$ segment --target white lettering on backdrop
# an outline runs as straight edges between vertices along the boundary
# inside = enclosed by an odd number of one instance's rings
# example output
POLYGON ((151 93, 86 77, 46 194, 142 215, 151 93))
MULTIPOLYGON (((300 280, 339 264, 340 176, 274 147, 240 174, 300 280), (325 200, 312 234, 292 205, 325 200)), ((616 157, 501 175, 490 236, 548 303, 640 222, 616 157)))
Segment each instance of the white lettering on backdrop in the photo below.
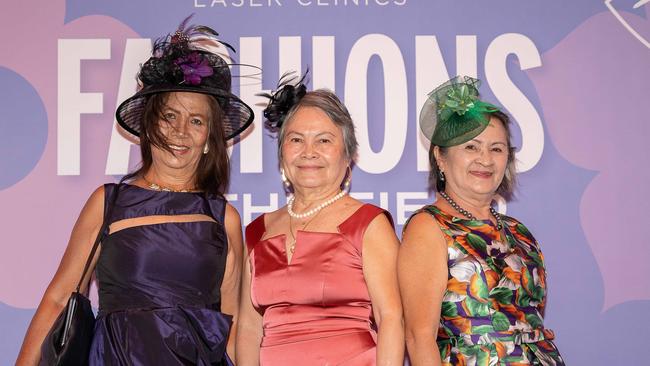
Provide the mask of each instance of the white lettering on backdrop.
MULTIPOLYGON (((450 78, 436 36, 415 36, 415 88, 416 96, 413 123, 408 127, 408 88, 404 59, 398 45, 386 35, 370 34, 362 37, 354 44, 348 57, 345 73, 345 101, 353 116, 359 132, 360 152, 358 167, 367 173, 380 174, 389 171, 398 164, 406 148, 414 147, 417 151, 416 170, 428 171, 427 147, 418 131, 414 136, 418 143, 406 144, 407 128, 417 128, 417 116, 429 90, 450 78), (380 151, 372 151, 367 133, 372 122, 367 120, 367 77, 368 65, 372 57, 378 57, 383 68, 384 100, 384 136, 380 151)), ((102 93, 81 93, 81 60, 102 60, 110 58, 110 39, 89 40, 61 39, 59 45, 57 171, 59 175, 80 175, 80 131, 82 114, 102 113, 102 93)), ((544 145, 544 135, 540 116, 532 104, 510 79, 506 69, 506 60, 509 55, 517 56, 521 70, 541 66, 541 57, 534 43, 526 35, 510 33, 495 38, 486 49, 484 70, 486 77, 486 84, 518 123, 522 133, 522 146, 517 154, 519 172, 527 171, 534 167, 541 157, 544 145)), ((262 88, 260 75, 257 81, 239 77, 241 96, 256 112, 256 125, 239 144, 240 154, 240 173, 262 173, 262 111, 265 100, 255 94, 269 91, 262 88)), ((312 37, 313 77, 314 87, 335 88, 334 36, 312 37)), ((120 102, 137 88, 133 76, 138 67, 149 54, 151 46, 148 39, 129 39, 126 44, 118 94, 120 102)), ((473 76, 478 74, 476 36, 464 35, 456 38, 456 69, 458 73, 473 76)), ((301 57, 302 37, 278 37, 279 75, 288 70, 301 71, 301 57)), ((117 175, 127 173, 130 144, 118 133, 113 130, 105 173, 117 175)), ((262 66, 262 37, 242 37, 240 41, 240 63, 262 66)))
POLYGON ((110 39, 59 39, 58 44, 58 66, 57 75, 58 79, 57 102, 57 175, 79 175, 80 171, 81 119, 81 114, 103 114, 103 93, 81 93, 81 60, 105 60, 110 59, 110 39))

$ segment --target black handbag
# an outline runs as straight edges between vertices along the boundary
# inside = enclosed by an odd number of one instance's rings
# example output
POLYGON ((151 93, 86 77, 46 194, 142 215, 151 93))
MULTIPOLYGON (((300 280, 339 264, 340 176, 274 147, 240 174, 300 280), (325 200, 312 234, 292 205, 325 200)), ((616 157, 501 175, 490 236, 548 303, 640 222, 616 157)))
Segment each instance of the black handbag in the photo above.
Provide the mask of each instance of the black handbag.
POLYGON ((99 244, 102 239, 108 225, 108 218, 116 200, 120 185, 117 185, 112 195, 109 206, 106 210, 101 228, 94 243, 75 291, 71 295, 66 306, 57 318, 43 342, 41 348, 41 359, 38 366, 72 366, 87 365, 95 324, 95 316, 92 310, 90 300, 79 291, 83 280, 88 271, 99 244))

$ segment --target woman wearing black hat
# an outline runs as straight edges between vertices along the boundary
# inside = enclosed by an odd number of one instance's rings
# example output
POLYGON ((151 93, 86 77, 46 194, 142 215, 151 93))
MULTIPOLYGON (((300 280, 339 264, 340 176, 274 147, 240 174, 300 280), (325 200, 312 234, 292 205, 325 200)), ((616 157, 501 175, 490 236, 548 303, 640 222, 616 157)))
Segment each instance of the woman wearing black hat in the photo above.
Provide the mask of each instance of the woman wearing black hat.
POLYGON ((231 77, 227 62, 211 51, 218 41, 216 32, 204 26, 186 26, 187 18, 175 34, 155 42, 153 56, 143 65, 138 76, 143 88, 119 106, 116 115, 120 125, 140 140, 142 164, 139 169, 123 178, 120 184, 107 184, 97 189, 88 200, 72 232, 71 238, 58 270, 45 293, 28 331, 17 363, 22 365, 45 364, 55 359, 47 342, 42 342, 80 277, 81 292, 88 288, 91 270, 86 274, 84 264, 87 258, 95 270, 99 295, 99 310, 87 362, 92 365, 199 365, 231 364, 225 350, 234 348, 229 335, 232 318, 237 313, 242 249, 240 218, 235 209, 226 202, 223 196, 229 181, 229 164, 226 141, 243 131, 253 120, 253 111, 230 91, 231 77), (93 254, 92 241, 98 234, 101 238, 100 250, 93 254))

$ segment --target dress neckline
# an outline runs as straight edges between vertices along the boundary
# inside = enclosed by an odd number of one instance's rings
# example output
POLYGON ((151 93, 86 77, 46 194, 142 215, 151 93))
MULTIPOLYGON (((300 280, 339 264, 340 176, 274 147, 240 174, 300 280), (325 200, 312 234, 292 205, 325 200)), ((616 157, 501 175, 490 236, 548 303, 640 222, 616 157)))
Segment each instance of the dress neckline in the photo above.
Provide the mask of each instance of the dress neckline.
POLYGON ((149 192, 160 193, 168 193, 189 194, 197 194, 202 195, 206 193, 203 191, 194 191, 180 192, 170 191, 156 190, 143 187, 135 184, 127 183, 122 183, 123 186, 130 187, 134 187, 140 190, 149 192))
MULTIPOLYGON (((367 203, 363 203, 351 214, 337 225, 336 226, 337 231, 328 232, 326 231, 318 231, 300 230, 296 230, 296 232, 306 233, 311 234, 329 234, 338 235, 342 234, 340 228, 360 213, 365 206, 370 205, 367 203)), ((262 242, 271 240, 279 237, 286 236, 286 234, 280 233, 267 238, 261 239, 257 241, 262 242)), ((262 220, 263 226, 263 231, 260 238, 262 238, 266 232, 266 226, 265 217, 266 213, 263 213, 259 219, 262 220)))
MULTIPOLYGON (((351 214, 336 226, 337 230, 336 232, 307 231, 303 230, 296 230, 296 242, 300 236, 307 235, 343 235, 340 228, 362 212, 362 209, 368 205, 368 203, 365 203, 360 206, 351 214)), ((283 255, 285 261, 284 264, 287 268, 291 267, 299 248, 297 246, 290 258, 286 250, 286 242, 287 234, 281 233, 275 235, 258 241, 259 242, 267 242, 282 238, 282 248, 285 252, 283 255)), ((260 218, 264 226, 264 231, 262 237, 266 232, 265 213, 260 218)))
MULTIPOLYGON (((439 214, 449 220, 453 222, 480 222, 488 225, 496 229, 497 225, 493 221, 489 219, 470 219, 463 217, 457 216, 447 212, 439 207, 435 203, 430 205, 425 206, 423 209, 430 207, 439 214)), ((508 217, 505 215, 501 215, 502 219, 505 221, 508 217)))

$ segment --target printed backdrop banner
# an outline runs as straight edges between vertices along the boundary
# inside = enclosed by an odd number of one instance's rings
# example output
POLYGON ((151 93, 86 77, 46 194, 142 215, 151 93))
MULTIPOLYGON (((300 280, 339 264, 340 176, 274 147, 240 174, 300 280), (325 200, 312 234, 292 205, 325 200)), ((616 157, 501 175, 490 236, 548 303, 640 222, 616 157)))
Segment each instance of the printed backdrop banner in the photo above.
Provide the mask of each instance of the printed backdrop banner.
POLYGON ((115 129, 114 112, 117 104, 135 91, 137 66, 148 58, 152 39, 172 31, 188 14, 195 13, 193 23, 208 24, 239 51, 229 55, 233 60, 262 67, 261 73, 235 69, 234 91, 256 109, 255 125, 232 149, 233 176, 228 199, 240 212, 245 225, 261 213, 286 204, 278 172, 275 140, 262 126, 261 111, 265 100, 256 94, 271 90, 285 70, 310 71, 310 88, 331 88, 347 103, 357 127, 361 155, 353 174, 352 191, 355 197, 391 210, 399 233, 410 213, 433 199, 427 190, 427 145, 416 127, 419 110, 430 90, 458 73, 483 79, 482 96, 504 107, 514 117, 520 187, 515 201, 499 204, 499 209, 525 222, 542 245, 547 261, 550 289, 546 323, 557 333, 557 344, 570 365, 644 365, 650 325, 650 244, 644 232, 650 189, 647 142, 650 138, 650 126, 646 111, 650 91, 650 5, 648 0, 501 1, 401 0, 69 0, 4 1, 0 15, 0 252, 0 365, 12 365, 26 328, 59 261, 78 214, 89 194, 102 183, 116 180, 139 163, 138 149, 115 129))

